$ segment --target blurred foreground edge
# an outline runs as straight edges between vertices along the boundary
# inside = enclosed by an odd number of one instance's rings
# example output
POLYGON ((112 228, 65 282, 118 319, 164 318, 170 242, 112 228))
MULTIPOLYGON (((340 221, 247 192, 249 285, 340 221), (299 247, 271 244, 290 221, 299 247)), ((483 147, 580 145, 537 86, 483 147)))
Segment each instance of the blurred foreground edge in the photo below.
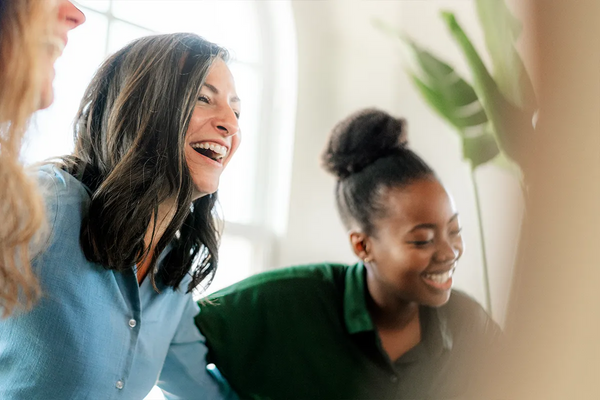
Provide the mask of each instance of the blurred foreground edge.
POLYGON ((524 22, 534 27, 530 47, 533 53, 534 79, 537 83, 540 111, 536 133, 536 150, 528 172, 527 216, 524 223, 506 322, 507 348, 495 363, 490 379, 490 398, 534 400, 569 400, 600 399, 600 0, 525 0, 528 15, 524 22))

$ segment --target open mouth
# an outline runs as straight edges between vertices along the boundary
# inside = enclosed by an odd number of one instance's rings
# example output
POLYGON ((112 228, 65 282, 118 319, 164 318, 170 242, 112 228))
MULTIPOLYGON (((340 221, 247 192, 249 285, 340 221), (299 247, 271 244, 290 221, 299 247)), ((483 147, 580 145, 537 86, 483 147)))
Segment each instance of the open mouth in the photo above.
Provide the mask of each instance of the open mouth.
POLYGON ((57 37, 52 36, 47 38, 44 43, 50 55, 53 59, 57 59, 64 51, 65 45, 64 41, 57 37))
POLYGON ((228 149, 224 146, 215 143, 209 142, 198 142, 196 143, 192 143, 191 146, 196 152, 216 162, 221 163, 227 154, 228 149))
POLYGON ((452 288, 452 278, 455 268, 453 268, 447 271, 436 273, 430 273, 422 275, 423 279, 428 285, 433 287, 437 289, 446 290, 452 288))

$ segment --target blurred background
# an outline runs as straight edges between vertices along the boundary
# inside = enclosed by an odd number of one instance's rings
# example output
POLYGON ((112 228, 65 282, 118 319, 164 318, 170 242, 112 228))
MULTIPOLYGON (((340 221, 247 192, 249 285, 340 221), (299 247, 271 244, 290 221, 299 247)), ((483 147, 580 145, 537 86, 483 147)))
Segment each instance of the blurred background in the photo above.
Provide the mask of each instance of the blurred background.
MULTIPOLYGON (((350 113, 364 107, 378 107, 408 120, 410 146, 433 167, 455 198, 460 215, 466 248, 455 277, 455 284, 493 311, 493 317, 503 324, 518 239, 523 206, 518 178, 493 164, 479 167, 475 173, 482 215, 478 220, 474 185, 469 164, 463 160, 461 142, 452 127, 434 113, 417 92, 406 73, 409 60, 399 40, 375 28, 374 20, 379 19, 405 32, 426 48, 453 65, 462 76, 470 76, 465 61, 440 17, 440 10, 453 11, 477 48, 484 49, 485 45, 473 0, 390 1, 360 0, 271 1, 81 0, 76 3, 86 15, 87 23, 70 33, 68 46, 56 65, 55 101, 51 108, 38 113, 30 130, 22 157, 29 163, 72 152, 73 146, 72 121, 84 90, 96 69, 106 56, 138 37, 156 33, 191 31, 227 47, 233 55, 231 66, 242 102, 242 146, 223 175, 219 191, 225 224, 220 265, 211 292, 258 272, 282 266, 323 261, 356 262, 335 208, 333 193, 335 180, 320 168, 319 159, 330 129, 350 113), (489 291, 484 281, 480 222, 483 229, 489 270, 489 291)), ((521 11, 509 0, 508 4, 516 15, 521 11)))

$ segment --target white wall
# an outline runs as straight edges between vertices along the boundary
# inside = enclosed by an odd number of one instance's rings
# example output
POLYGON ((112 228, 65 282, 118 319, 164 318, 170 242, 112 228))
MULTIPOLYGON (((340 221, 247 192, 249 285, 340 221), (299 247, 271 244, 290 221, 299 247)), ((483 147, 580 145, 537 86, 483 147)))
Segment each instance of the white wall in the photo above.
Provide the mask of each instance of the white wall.
MULTIPOLYGON (((469 166, 461 159, 460 143, 455 132, 431 111, 411 85, 404 71, 405 60, 397 41, 383 34, 372 26, 372 18, 380 18, 403 29, 419 42, 454 65, 469 80, 468 71, 459 51, 450 38, 439 16, 440 9, 453 10, 478 47, 483 49, 483 39, 472 2, 467 0, 443 1, 375 1, 347 0, 293 1, 297 29, 299 68, 299 93, 289 215, 286 234, 279 239, 275 266, 324 261, 354 262, 344 229, 338 218, 333 198, 334 180, 319 167, 319 157, 324 147, 328 133, 335 123, 359 108, 375 106, 408 119, 411 147, 430 163, 454 196, 461 215, 466 249, 456 276, 456 287, 466 291, 485 304, 480 246, 474 195, 469 166)), ((522 209, 518 184, 510 175, 494 167, 483 167, 477 174, 483 208, 488 257, 491 271, 494 318, 503 320, 522 209)))

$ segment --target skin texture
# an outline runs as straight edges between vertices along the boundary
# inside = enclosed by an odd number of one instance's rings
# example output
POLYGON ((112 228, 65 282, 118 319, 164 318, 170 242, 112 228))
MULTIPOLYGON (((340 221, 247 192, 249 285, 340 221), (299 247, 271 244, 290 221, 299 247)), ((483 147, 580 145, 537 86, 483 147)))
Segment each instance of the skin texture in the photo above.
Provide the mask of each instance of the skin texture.
POLYGON ((444 272, 454 268, 463 251, 463 245, 457 213, 453 201, 442 185, 435 178, 416 181, 404 188, 395 188, 385 191, 381 199, 387 211, 386 215, 375 222, 375 234, 367 237, 357 229, 351 230, 350 237, 355 253, 364 261, 367 268, 367 284, 370 298, 368 303, 373 320, 378 329, 384 347, 392 359, 396 359, 420 341, 420 330, 418 309, 420 305, 439 307, 447 302, 451 292, 451 279, 442 286, 433 284, 426 278, 426 274, 444 272))
POLYGON ((240 102, 236 92, 233 76, 223 60, 217 59, 209 71, 205 84, 201 89, 196 107, 193 113, 186 136, 186 144, 185 153, 186 161, 196 188, 194 195, 195 199, 217 191, 221 173, 230 161, 238 147, 241 139, 238 122, 240 111, 240 102), (203 142, 214 143, 227 147, 227 154, 223 159, 217 162, 197 152, 191 145, 203 142))
POLYGON ((51 30, 48 34, 47 39, 43 44, 43 52, 42 56, 44 65, 42 70, 43 78, 42 90, 39 108, 42 109, 49 107, 52 103, 54 99, 53 82, 55 75, 54 64, 58 57, 62 54, 63 48, 67 45, 68 39, 67 35, 69 31, 75 28, 85 22, 85 15, 69 1, 65 0, 56 0, 53 9, 56 14, 56 22, 51 30))

